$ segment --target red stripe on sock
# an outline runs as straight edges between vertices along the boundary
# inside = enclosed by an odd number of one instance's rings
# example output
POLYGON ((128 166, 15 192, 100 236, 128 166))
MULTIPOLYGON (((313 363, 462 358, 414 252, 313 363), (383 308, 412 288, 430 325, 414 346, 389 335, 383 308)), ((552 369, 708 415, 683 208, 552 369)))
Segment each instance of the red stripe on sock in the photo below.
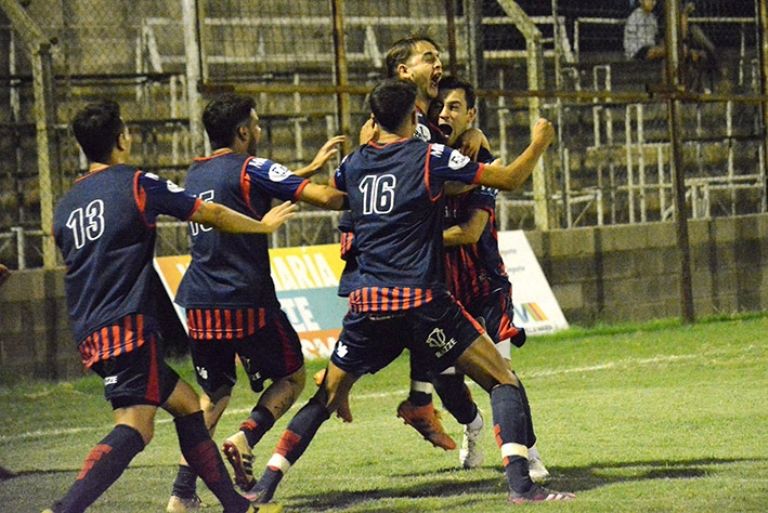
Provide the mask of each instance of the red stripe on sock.
POLYGON ((286 430, 281 437, 276 447, 275 452, 281 456, 286 457, 288 453, 296 447, 301 440, 301 436, 291 431, 286 430))
POLYGON ((80 480, 84 479, 94 466, 104 455, 109 454, 112 450, 112 446, 104 444, 99 444, 94 447, 87 456, 82 469, 76 478, 76 480, 80 480))

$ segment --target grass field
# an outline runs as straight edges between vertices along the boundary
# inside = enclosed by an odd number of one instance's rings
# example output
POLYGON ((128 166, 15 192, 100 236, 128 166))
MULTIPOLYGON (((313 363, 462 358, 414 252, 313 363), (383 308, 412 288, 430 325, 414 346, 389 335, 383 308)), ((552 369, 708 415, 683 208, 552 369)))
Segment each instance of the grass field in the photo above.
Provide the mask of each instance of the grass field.
MULTIPOLYGON (((767 512, 768 508, 768 317, 759 316, 682 326, 672 322, 585 331, 531 339, 523 349, 513 353, 514 366, 527 384, 542 455, 554 477, 552 487, 577 492, 577 499, 571 503, 541 504, 522 508, 566 512, 767 512)), ((301 461, 290 471, 277 495, 288 512, 433 512, 490 513, 518 509, 505 503, 505 485, 493 437, 485 436, 486 463, 480 470, 459 470, 457 451, 447 453, 432 447, 393 415, 407 388, 407 360, 402 358, 379 374, 362 380, 353 391, 353 424, 343 424, 335 418, 325 424, 301 461)), ((87 451, 111 429, 111 415, 99 381, 92 376, 72 382, 56 384, 30 383, 0 390, 0 466, 16 474, 0 481, 0 512, 39 512, 67 490, 87 451)), ((160 413, 155 439, 111 489, 89 511, 96 513, 140 513, 164 511, 178 459, 175 432, 167 414, 160 413)), ((218 440, 233 432, 252 405, 253 397, 241 379, 231 407, 221 422, 218 440)), ((288 418, 281 419, 256 450, 259 474, 288 418)), ((208 490, 201 486, 206 511, 220 511, 208 490)), ((488 396, 475 386, 472 390, 489 419, 488 396)), ((192 380, 189 360, 181 360, 173 365, 192 380)), ((445 424, 460 442, 460 427, 451 418, 445 424)), ((313 392, 309 384, 300 403, 313 392)), ((309 370, 317 370, 323 363, 313 362, 309 370)))

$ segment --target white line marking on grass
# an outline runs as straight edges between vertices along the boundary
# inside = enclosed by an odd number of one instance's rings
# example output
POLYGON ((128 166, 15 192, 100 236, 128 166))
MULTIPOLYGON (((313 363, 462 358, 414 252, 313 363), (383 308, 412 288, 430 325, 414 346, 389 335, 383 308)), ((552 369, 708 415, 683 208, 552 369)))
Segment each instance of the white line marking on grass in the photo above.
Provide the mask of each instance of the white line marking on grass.
MULTIPOLYGON (((549 377, 553 376, 577 373, 594 372, 630 366, 654 365, 659 363, 689 360, 712 356, 705 354, 683 354, 637 359, 630 358, 591 366, 564 368, 550 370, 527 372, 523 374, 528 378, 549 377)), ((0 435, 0 444, 23 440, 52 436, 69 435, 88 432, 101 432, 110 429, 111 425, 78 427, 48 430, 36 430, 13 435, 0 435)), ((403 396, 408 393, 407 389, 399 389, 394 391, 359 394, 352 394, 353 400, 366 400, 386 398, 394 396, 403 396)), ((237 408, 224 411, 224 416, 241 415, 251 412, 251 408, 237 408)), ((164 424, 172 422, 173 418, 163 418, 156 420, 156 424, 164 424)), ((300 407, 305 403, 297 403, 292 406, 291 411, 300 407)))

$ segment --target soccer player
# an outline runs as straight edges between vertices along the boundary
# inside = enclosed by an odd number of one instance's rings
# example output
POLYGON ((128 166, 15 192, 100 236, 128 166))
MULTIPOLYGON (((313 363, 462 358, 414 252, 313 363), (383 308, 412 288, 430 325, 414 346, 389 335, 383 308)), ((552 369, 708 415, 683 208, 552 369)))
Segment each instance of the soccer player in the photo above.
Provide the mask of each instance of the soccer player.
MULTIPOLYGON (((472 316, 481 321, 503 358, 510 360, 510 342, 519 347, 525 342, 525 331, 513 324, 512 288, 498 247, 495 205, 497 190, 489 187, 479 187, 465 193, 446 197, 445 224, 443 235, 447 288, 472 316)), ((479 443, 484 427, 482 415, 474 402, 461 374, 450 370, 433 377, 432 382, 445 407, 464 427, 464 436, 459 458, 463 468, 474 468, 482 464, 483 456, 479 443)), ((448 136, 447 146, 459 147, 462 136, 471 125, 476 115, 476 97, 474 87, 468 82, 449 75, 440 81, 440 102, 443 106, 439 116, 439 129, 448 136)), ((529 468, 530 477, 537 482, 545 482, 549 477, 549 473, 543 463, 535 445, 536 439, 529 405, 525 389, 520 382, 520 391, 527 417, 529 468)), ((481 147, 477 161, 490 163, 495 159, 485 147, 481 147)))
MULTIPOLYGON (((416 86, 416 104, 417 118, 414 136, 422 141, 430 143, 445 143, 446 138, 434 122, 437 118, 438 85, 443 73, 439 52, 439 47, 435 41, 426 36, 418 35, 396 41, 388 50, 385 61, 387 77, 410 81, 416 86)), ((437 447, 447 450, 456 449, 456 443, 445 431, 439 416, 439 412, 435 410, 432 401, 433 386, 427 371, 421 363, 412 359, 410 369, 410 389, 408 398, 398 405, 397 414, 407 424, 412 426, 427 440, 437 447)), ((346 282, 354 279, 354 275, 347 276, 347 271, 355 257, 353 232, 349 232, 346 237, 349 250, 341 256, 348 262, 340 282, 340 291, 346 282)), ((361 130, 360 141, 363 145, 378 136, 379 127, 370 118, 361 130)), ((467 134, 467 146, 475 145, 464 151, 475 152, 483 139, 482 134, 476 130, 467 134)), ((351 222, 344 225, 352 226, 351 222)))
POLYGON ((380 128, 378 139, 360 148, 343 161, 334 177, 337 188, 348 193, 354 226, 359 268, 358 287, 349 294, 350 308, 318 393, 292 418, 254 491, 260 501, 270 501, 284 475, 306 449, 320 427, 347 397, 355 381, 365 373, 374 373, 392 362, 406 347, 429 363, 432 371, 439 372, 453 364, 490 393, 495 431, 505 466, 510 502, 517 503, 573 499, 573 494, 550 491, 532 482, 528 473, 526 417, 518 380, 482 328, 445 289, 442 254, 443 185, 448 179, 511 190, 522 185, 553 138, 553 126, 544 119, 536 123, 529 147, 508 166, 479 164, 441 144, 428 144, 412 137, 416 122, 416 86, 400 80, 387 80, 375 87, 370 98, 374 119, 380 128))
POLYGON ((59 202, 55 210, 53 234, 66 264, 65 291, 73 330, 84 365, 104 379, 105 398, 112 403, 115 425, 113 430, 92 449, 74 483, 64 497, 48 513, 76 513, 85 511, 122 473, 132 460, 153 439, 155 411, 161 407, 173 415, 182 453, 229 513, 281 511, 278 505, 255 507, 235 491, 222 459, 205 426, 197 395, 165 362, 155 314, 153 282, 156 277, 152 265, 157 215, 164 214, 237 233, 271 233, 291 215, 292 208, 286 203, 272 210, 258 222, 215 203, 204 203, 169 181, 164 181, 129 164, 131 137, 120 115, 119 105, 111 100, 89 105, 77 113, 73 122, 74 135, 89 161, 89 172, 78 180, 59 202))
MULTIPOLYGON (((175 301, 186 309, 192 359, 202 391, 201 404, 207 425, 212 433, 229 402, 236 379, 235 358, 239 357, 255 393, 261 393, 255 406, 238 431, 224 441, 223 450, 234 470, 236 483, 245 490, 252 487, 252 448, 296 400, 305 386, 305 372, 300 340, 280 306, 270 272, 267 237, 261 234, 249 235, 225 234, 191 223, 192 261, 181 282, 175 301), (272 382, 264 389, 266 379, 272 382)), ((309 165, 294 173, 279 163, 256 157, 261 130, 254 100, 248 96, 228 94, 212 100, 204 109, 203 122, 213 149, 212 155, 197 159, 189 169, 185 185, 186 190, 200 198, 219 202, 247 216, 258 219, 265 214, 274 198, 294 201, 301 200, 321 207, 341 209, 347 195, 331 187, 315 184, 303 177, 318 171, 339 151, 335 147, 345 139, 341 135, 326 142, 309 165)), ((195 490, 196 475, 183 461, 179 468, 167 509, 168 513, 182 513, 200 505, 195 490)))

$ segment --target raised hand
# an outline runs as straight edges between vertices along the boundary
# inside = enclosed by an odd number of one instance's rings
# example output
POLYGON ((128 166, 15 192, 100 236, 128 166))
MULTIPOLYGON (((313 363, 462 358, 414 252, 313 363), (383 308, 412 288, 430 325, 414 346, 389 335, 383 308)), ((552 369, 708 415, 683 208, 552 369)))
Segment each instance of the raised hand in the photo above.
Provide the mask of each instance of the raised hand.
POLYGON ((532 143, 537 146, 546 148, 553 142, 555 133, 554 128, 551 122, 543 118, 539 118, 534 126, 532 133, 532 143))
POLYGON ((297 206, 289 201, 286 201, 281 204, 276 206, 271 209, 262 217, 261 222, 265 225, 268 230, 268 233, 272 233, 275 231, 294 215, 297 209, 297 206))

